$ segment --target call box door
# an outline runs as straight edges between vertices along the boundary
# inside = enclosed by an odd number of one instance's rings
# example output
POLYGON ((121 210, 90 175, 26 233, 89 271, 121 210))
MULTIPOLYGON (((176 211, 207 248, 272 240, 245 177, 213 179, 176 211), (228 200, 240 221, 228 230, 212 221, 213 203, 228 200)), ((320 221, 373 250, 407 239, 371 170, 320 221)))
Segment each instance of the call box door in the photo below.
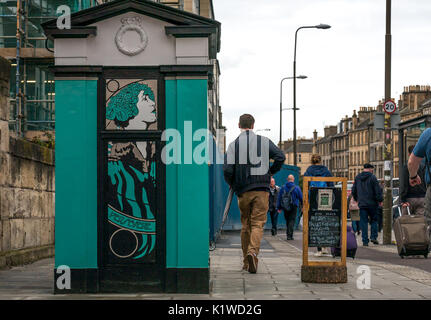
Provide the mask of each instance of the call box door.
POLYGON ((157 70, 148 69, 134 70, 117 68, 113 70, 105 70, 99 87, 99 154, 100 158, 99 169, 100 196, 99 201, 99 241, 100 283, 102 291, 116 291, 116 288, 126 286, 132 290, 141 289, 152 291, 163 291, 164 285, 165 255, 165 167, 161 160, 162 143, 161 134, 165 126, 164 107, 164 85, 161 77, 157 70))

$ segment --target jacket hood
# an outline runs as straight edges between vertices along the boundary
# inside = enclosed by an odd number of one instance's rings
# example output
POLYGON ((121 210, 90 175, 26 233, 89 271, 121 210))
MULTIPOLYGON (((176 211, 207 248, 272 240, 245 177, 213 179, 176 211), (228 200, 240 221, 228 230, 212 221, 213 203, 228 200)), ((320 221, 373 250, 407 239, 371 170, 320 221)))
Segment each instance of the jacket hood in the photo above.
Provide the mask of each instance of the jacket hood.
POLYGON ((321 177, 330 176, 329 171, 326 166, 320 165, 312 165, 307 169, 307 173, 311 176, 323 176, 321 177))
POLYGON ((360 176, 358 176, 361 181, 365 181, 366 180, 373 175, 371 174, 373 173, 367 172, 363 172, 358 175, 360 176))
POLYGON ((287 182, 285 185, 286 188, 289 189, 293 187, 294 186, 296 185, 292 182, 287 182))

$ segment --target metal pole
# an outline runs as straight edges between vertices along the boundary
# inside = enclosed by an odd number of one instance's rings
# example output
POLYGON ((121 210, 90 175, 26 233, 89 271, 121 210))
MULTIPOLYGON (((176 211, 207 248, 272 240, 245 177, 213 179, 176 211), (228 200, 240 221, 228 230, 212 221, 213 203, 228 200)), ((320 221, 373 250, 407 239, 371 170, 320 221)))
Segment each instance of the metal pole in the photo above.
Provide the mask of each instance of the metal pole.
POLYGON ((301 27, 296 30, 295 35, 294 55, 293 70, 293 119, 294 123, 293 134, 293 148, 294 166, 298 165, 297 164, 297 152, 296 143, 297 145, 296 138, 296 56, 297 38, 297 34, 301 27))
MULTIPOLYGON (((386 114, 385 117, 385 135, 384 172, 385 190, 383 216, 383 244, 387 245, 392 243, 391 237, 392 235, 392 191, 391 187, 392 175, 392 161, 391 138, 391 126, 390 115, 386 114)), ((386 24, 385 47, 385 101, 390 100, 391 98, 391 0, 386 0, 386 24)))
POLYGON ((279 141, 279 147, 281 150, 282 146, 282 84, 284 79, 285 81, 285 78, 283 78, 280 83, 280 114, 279 119, 280 117, 280 124, 279 141))

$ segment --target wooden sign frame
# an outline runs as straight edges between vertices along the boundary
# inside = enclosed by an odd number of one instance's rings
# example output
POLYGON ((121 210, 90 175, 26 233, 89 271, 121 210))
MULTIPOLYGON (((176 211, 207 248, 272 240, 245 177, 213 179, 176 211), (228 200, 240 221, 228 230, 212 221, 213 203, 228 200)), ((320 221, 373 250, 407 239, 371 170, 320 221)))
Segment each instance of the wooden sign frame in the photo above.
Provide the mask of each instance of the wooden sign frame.
POLYGON ((333 177, 303 177, 303 195, 304 199, 303 216, 303 266, 341 266, 346 267, 347 238, 347 178, 333 177), (309 188, 308 186, 311 181, 335 182, 340 182, 342 183, 341 220, 341 261, 337 261, 333 262, 329 261, 309 261, 308 249, 309 221, 309 203, 308 194, 309 188))

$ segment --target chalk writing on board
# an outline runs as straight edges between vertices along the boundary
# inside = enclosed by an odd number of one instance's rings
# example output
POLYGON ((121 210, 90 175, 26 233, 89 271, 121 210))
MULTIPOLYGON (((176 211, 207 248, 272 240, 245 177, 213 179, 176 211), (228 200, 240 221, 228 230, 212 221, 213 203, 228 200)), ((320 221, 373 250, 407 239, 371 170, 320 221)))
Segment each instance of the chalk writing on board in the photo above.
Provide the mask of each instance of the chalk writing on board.
POLYGON ((341 228, 340 217, 339 212, 333 211, 316 211, 314 212, 310 212, 309 219, 309 247, 335 247, 339 246, 341 234, 341 228))

